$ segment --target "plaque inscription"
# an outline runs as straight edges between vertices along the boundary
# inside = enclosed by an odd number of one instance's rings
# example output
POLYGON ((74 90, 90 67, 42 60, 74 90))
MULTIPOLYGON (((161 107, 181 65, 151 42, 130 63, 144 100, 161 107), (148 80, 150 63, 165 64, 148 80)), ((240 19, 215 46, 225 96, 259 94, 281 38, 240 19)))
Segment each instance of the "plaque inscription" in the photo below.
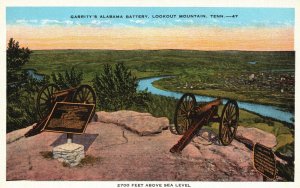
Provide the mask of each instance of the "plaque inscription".
POLYGON ((95 106, 94 104, 69 103, 67 102, 57 102, 54 107, 45 125, 44 130, 47 131, 59 132, 70 133, 80 134, 84 133, 86 127, 91 117, 91 115, 95 106))
POLYGON ((270 178, 271 179, 275 179, 276 177, 276 163, 275 156, 271 148, 269 148, 261 144, 257 143, 254 146, 253 150, 254 156, 254 166, 256 170, 257 170, 266 177, 270 178))

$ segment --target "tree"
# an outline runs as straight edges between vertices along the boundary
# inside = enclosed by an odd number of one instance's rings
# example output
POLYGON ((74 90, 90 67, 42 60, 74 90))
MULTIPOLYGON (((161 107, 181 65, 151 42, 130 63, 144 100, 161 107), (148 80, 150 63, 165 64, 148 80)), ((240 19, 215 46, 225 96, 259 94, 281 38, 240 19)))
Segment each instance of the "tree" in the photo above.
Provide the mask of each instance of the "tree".
POLYGON ((64 76, 62 73, 58 73, 57 75, 54 73, 51 74, 52 80, 59 88, 64 89, 70 88, 72 87, 76 87, 80 85, 83 79, 83 72, 81 71, 75 70, 75 69, 73 66, 70 71, 66 70, 65 69, 64 76))
POLYGON ((30 58, 30 54, 33 52, 27 48, 22 47, 21 49, 18 42, 17 42, 12 38, 9 39, 7 50, 7 89, 8 97, 18 97, 19 92, 18 91, 18 90, 26 80, 26 75, 25 73, 21 71, 21 67, 27 63, 28 63, 30 58))
POLYGON ((122 63, 116 64, 114 70, 111 65, 107 64, 104 67, 104 71, 100 75, 96 74, 93 80, 93 86, 95 90, 98 99, 97 103, 100 109, 107 110, 113 110, 128 109, 134 106, 146 106, 149 99, 149 94, 146 92, 137 92, 138 81, 136 77, 132 75, 131 71, 122 63))
POLYGON ((7 49, 7 70, 9 75, 12 76, 13 76, 15 72, 20 70, 22 66, 28 63, 28 62, 30 58, 30 54, 33 52, 27 48, 20 48, 19 43, 20 42, 16 42, 13 38, 10 38, 7 49))
POLYGON ((7 115, 7 132, 26 127, 35 122, 36 122, 37 118, 35 107, 35 96, 41 86, 48 82, 48 79, 38 80, 33 78, 24 70, 21 69, 25 64, 29 62, 30 54, 33 52, 27 48, 20 48, 19 43, 12 38, 8 41, 7 54, 7 115))

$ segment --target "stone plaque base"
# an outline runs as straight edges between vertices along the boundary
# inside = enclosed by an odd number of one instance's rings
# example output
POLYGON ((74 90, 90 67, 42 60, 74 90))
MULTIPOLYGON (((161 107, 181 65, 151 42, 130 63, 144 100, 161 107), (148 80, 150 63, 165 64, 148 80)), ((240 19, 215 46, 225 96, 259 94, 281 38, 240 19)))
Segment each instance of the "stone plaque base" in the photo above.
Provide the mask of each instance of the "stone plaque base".
POLYGON ((81 160, 82 159, 83 159, 85 155, 84 152, 84 146, 82 145, 77 144, 73 143, 65 143, 67 144, 60 145, 53 148, 53 158, 57 159, 62 162, 64 162, 70 165, 71 166, 75 166, 79 164, 81 160))

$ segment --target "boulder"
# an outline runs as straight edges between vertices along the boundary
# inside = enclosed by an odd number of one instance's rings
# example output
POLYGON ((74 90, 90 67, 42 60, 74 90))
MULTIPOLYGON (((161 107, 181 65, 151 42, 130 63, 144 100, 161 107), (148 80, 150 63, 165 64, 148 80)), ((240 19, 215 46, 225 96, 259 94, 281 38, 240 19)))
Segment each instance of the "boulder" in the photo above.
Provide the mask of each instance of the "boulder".
POLYGON ((121 110, 123 111, 111 112, 104 112, 106 111, 97 112, 98 119, 96 120, 99 122, 108 123, 112 123, 117 125, 122 126, 131 131, 141 136, 145 136, 150 135, 157 134, 162 132, 162 130, 167 129, 169 125, 169 120, 165 117, 159 117, 161 118, 154 117, 149 113, 138 113, 140 112, 121 110))
POLYGON ((242 137, 252 141, 254 143, 252 144, 259 143, 268 147, 272 148, 276 146, 277 144, 276 138, 273 134, 266 132, 263 131, 259 129, 255 128, 248 128, 241 126, 239 126, 236 134, 238 137, 242 137))
POLYGON ((223 146, 218 139, 218 135, 211 131, 206 129, 202 129, 198 135, 198 136, 193 139, 192 144, 198 148, 200 155, 202 160, 209 161, 211 164, 210 169, 213 170, 223 171, 225 173, 232 176, 239 176, 242 180, 249 174, 249 178, 257 173, 252 167, 253 163, 252 152, 244 146, 245 145, 235 140, 233 140, 231 144, 227 146, 223 146), (240 177, 245 176, 244 178, 240 177))
POLYGON ((6 135, 6 143, 8 144, 16 141, 24 137, 24 134, 28 132, 35 124, 32 125, 22 129, 16 130, 18 131, 13 131, 7 134, 6 135))

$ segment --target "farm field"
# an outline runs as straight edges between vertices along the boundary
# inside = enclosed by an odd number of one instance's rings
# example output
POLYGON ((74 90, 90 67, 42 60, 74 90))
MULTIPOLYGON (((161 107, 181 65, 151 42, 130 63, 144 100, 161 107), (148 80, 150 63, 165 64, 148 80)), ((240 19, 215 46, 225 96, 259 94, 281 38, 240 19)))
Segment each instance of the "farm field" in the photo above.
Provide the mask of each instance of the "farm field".
POLYGON ((209 96, 230 98, 239 100, 264 104, 268 104, 280 107, 292 112, 294 111, 295 67, 295 56, 294 52, 258 52, 236 51, 201 51, 179 50, 78 50, 44 50, 39 51, 34 51, 29 62, 24 68, 34 69, 39 73, 49 75, 53 72, 59 72, 74 67, 84 72, 84 83, 90 83, 96 73, 102 71, 103 65, 107 63, 112 64, 122 62, 139 78, 166 75, 174 75, 177 76, 160 80, 154 83, 155 86, 161 89, 176 91, 187 92, 209 96))

